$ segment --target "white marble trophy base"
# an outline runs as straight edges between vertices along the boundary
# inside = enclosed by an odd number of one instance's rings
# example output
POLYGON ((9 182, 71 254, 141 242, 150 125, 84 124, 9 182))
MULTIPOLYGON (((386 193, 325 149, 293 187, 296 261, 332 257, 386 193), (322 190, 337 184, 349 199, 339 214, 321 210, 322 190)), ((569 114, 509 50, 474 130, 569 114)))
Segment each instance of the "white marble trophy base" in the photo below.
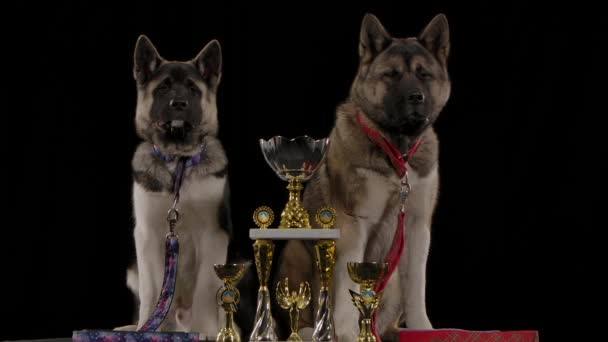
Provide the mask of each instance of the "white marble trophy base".
POLYGON ((313 229, 301 228, 268 228, 264 229, 254 228, 250 228, 249 235, 252 240, 327 240, 335 240, 340 238, 340 230, 335 228, 329 229, 311 228, 313 229))

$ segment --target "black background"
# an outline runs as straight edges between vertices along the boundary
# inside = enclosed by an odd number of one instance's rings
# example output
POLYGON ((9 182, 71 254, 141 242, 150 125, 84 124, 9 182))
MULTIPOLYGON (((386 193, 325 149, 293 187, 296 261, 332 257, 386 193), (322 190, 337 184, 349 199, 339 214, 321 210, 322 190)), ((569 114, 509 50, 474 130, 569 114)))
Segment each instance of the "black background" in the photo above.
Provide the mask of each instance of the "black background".
POLYGON ((361 19, 366 11, 376 14, 391 34, 401 37, 416 35, 436 13, 445 12, 450 24, 452 49, 448 67, 453 81, 451 98, 435 126, 441 143, 440 164, 441 192, 434 222, 428 273, 428 313, 435 327, 471 329, 538 329, 542 341, 563 340, 575 335, 595 336, 592 309, 599 304, 599 234, 606 226, 602 211, 605 137, 605 14, 580 2, 542 7, 510 2, 502 4, 411 1, 355 4, 312 3, 236 4, 205 1, 158 4, 143 2, 113 4, 87 3, 19 4, 17 13, 7 9, 4 15, 18 20, 5 29, 4 71, 15 78, 5 82, 7 98, 2 105, 5 177, 3 235, 3 294, 0 339, 67 337, 77 328, 105 329, 129 323, 133 307, 124 279, 125 269, 133 255, 130 158, 138 141, 134 131, 135 86, 132 76, 132 53, 138 34, 147 34, 166 60, 192 59, 209 40, 219 38, 224 53, 224 73, 219 92, 220 134, 229 158, 237 254, 251 256, 251 242, 247 237, 252 211, 259 205, 269 205, 279 212, 287 197, 284 185, 265 164, 257 140, 275 135, 324 137, 330 132, 336 105, 346 97, 358 63, 357 44, 361 19))

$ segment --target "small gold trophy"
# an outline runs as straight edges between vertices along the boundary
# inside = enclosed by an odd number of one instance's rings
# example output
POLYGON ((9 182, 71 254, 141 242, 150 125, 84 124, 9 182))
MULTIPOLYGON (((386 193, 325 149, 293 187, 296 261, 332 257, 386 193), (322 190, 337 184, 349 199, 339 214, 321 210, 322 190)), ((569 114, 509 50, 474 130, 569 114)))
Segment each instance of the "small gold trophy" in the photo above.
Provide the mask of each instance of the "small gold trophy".
POLYGON ((281 282, 278 281, 276 291, 277 303, 285 310, 289 309, 291 334, 286 341, 302 341, 301 337, 297 334, 298 329, 299 311, 305 308, 309 304, 311 297, 310 285, 306 282, 300 283, 299 292, 293 291, 290 293, 289 289, 288 278, 285 278, 284 282, 284 286, 281 286, 281 282))
POLYGON ((218 291, 216 296, 218 304, 222 306, 226 314, 224 327, 217 333, 216 341, 221 342, 240 342, 240 336, 233 327, 234 323, 233 316, 237 309, 238 304, 240 300, 240 293, 233 283, 241 279, 245 272, 249 264, 215 264, 214 268, 216 275, 225 283, 218 291))
MULTIPOLYGON (((271 299, 268 287, 268 283, 271 271, 274 249, 274 244, 272 240, 260 239, 253 244, 255 261, 256 268, 260 285, 258 292, 256 312, 254 320, 254 327, 250 337, 250 341, 278 341, 274 326, 274 322, 271 311, 271 299)), ((261 229, 266 229, 271 225, 274 219, 274 214, 271 208, 263 206, 256 209, 253 216, 254 223, 261 229)))
MULTIPOLYGON (((315 327, 312 337, 314 342, 323 342, 336 341, 331 305, 330 290, 330 282, 333 272, 336 255, 336 244, 334 240, 318 240, 315 245, 315 262, 320 278, 320 286, 318 302, 318 306, 315 315, 315 327)), ((336 221, 336 213, 331 207, 321 207, 316 214, 316 222, 324 229, 332 229, 336 221)))
POLYGON ((375 293, 374 288, 377 282, 381 279, 388 269, 388 263, 365 262, 361 263, 352 262, 348 262, 347 267, 350 278, 356 283, 360 285, 360 294, 349 289, 353 302, 361 314, 360 327, 360 332, 357 338, 357 342, 376 342, 376 337, 372 334, 371 325, 371 319, 374 312, 378 306, 381 297, 381 293, 375 293))
POLYGON ((280 179, 288 182, 289 200, 281 214, 281 219, 279 228, 311 228, 310 224, 309 215, 301 200, 300 193, 303 188, 302 183, 309 180, 325 157, 325 153, 329 144, 329 139, 327 138, 316 140, 308 136, 302 136, 292 139, 288 139, 281 136, 276 136, 266 141, 260 138, 260 145, 264 156, 269 166, 273 169, 280 179))

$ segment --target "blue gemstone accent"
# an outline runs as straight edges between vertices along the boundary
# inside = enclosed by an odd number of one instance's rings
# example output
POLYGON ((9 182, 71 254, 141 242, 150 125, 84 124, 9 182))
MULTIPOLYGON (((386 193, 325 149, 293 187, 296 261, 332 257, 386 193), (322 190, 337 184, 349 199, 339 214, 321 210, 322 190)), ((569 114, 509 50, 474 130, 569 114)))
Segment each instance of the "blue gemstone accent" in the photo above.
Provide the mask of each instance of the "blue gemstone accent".
POLYGON ((374 296, 374 295, 373 291, 369 290, 364 290, 361 295, 364 297, 366 297, 373 298, 374 296))

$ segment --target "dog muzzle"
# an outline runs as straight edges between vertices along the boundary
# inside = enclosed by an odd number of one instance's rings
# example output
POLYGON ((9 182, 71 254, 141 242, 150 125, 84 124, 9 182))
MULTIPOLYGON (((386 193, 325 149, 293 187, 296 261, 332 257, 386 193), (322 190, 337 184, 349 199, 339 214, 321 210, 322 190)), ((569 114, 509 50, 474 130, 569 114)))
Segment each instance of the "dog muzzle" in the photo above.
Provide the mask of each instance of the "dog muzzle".
POLYGON ((163 126, 168 138, 173 139, 184 139, 187 135, 193 128, 191 124, 186 121, 182 120, 173 120, 166 122, 163 126))

